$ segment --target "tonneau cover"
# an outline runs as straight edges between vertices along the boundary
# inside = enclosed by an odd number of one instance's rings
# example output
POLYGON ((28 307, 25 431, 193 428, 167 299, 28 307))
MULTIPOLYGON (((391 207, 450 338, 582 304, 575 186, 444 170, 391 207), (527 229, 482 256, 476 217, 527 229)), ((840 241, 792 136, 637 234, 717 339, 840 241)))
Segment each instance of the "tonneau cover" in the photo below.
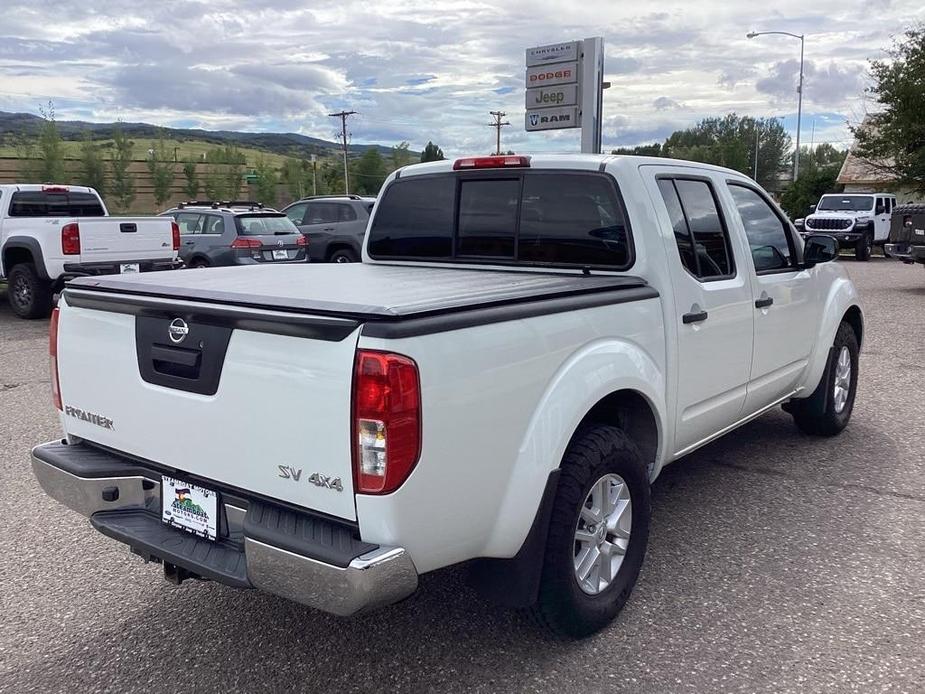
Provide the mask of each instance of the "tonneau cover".
POLYGON ((68 286, 76 289, 315 314, 379 320, 397 319, 550 298, 644 287, 646 282, 638 277, 589 274, 523 272, 357 263, 240 267, 81 278, 69 282, 68 286))

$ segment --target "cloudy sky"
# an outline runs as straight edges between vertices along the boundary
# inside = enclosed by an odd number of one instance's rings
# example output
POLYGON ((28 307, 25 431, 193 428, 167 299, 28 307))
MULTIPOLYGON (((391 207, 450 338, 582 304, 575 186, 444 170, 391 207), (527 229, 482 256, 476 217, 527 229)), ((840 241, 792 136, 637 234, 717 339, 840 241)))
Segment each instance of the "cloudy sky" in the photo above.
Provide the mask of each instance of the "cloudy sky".
POLYGON ((747 31, 776 30, 807 34, 803 140, 848 145, 846 122, 857 122, 871 105, 863 96, 869 63, 910 23, 925 21, 925 4, 918 0, 778 0, 766 3, 732 3, 727 0, 639 3, 616 0, 385 0, 377 2, 312 0, 196 0, 139 2, 135 0, 2 0, 0 28, 0 110, 36 112, 39 104, 52 98, 61 119, 142 121, 171 126, 301 133, 332 140, 336 122, 325 114, 345 108, 360 112, 349 122, 353 141, 392 144, 408 139, 416 150, 432 138, 450 155, 492 150, 494 131, 487 126, 490 110, 505 110, 512 125, 504 129, 504 145, 519 151, 575 151, 578 132, 524 133, 523 50, 528 46, 598 35, 605 37, 606 77, 614 86, 604 94, 604 147, 655 142, 703 117, 731 112, 781 118, 788 129, 795 131, 799 40, 776 35, 747 40, 747 31))

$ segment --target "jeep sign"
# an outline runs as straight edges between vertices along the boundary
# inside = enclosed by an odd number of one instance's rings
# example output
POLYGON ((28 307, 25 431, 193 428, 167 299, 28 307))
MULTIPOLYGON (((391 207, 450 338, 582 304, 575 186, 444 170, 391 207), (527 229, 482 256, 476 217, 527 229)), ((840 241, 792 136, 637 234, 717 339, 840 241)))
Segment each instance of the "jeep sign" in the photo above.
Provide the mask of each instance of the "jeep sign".
POLYGON ((580 122, 578 114, 578 108, 574 106, 554 108, 545 108, 537 110, 528 110, 525 115, 525 130, 530 131, 538 131, 543 130, 580 127, 580 122))
POLYGON ((560 106, 570 106, 578 104, 578 84, 555 87, 530 89, 526 89, 526 102, 525 104, 527 109, 535 109, 560 106))

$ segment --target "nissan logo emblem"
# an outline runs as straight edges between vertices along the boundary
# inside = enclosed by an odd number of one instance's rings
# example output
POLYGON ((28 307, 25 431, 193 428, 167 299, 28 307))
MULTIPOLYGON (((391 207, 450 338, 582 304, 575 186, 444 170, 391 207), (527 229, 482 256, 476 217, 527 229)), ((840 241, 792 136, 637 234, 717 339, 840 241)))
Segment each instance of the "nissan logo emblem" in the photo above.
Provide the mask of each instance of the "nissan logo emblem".
POLYGON ((169 324, 168 333, 169 338, 173 343, 178 344, 185 340, 189 332, 189 326, 182 318, 176 318, 169 324))

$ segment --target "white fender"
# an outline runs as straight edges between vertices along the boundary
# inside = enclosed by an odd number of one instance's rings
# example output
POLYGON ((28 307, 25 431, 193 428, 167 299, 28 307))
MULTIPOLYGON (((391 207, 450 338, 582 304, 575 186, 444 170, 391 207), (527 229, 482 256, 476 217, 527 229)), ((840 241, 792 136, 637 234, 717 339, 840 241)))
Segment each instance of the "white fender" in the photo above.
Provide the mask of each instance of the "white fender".
POLYGON ((518 452, 517 460, 510 470, 503 502, 499 507, 493 533, 488 539, 483 556, 511 557, 519 550, 533 523, 533 514, 525 514, 523 509, 538 509, 549 473, 559 467, 569 441, 585 415, 604 397, 619 390, 632 390, 643 396, 652 406, 658 423, 659 441, 656 470, 660 467, 664 455, 665 407, 665 379, 652 357, 639 346, 628 341, 607 339, 588 343, 566 360, 551 380, 532 417, 518 452))

